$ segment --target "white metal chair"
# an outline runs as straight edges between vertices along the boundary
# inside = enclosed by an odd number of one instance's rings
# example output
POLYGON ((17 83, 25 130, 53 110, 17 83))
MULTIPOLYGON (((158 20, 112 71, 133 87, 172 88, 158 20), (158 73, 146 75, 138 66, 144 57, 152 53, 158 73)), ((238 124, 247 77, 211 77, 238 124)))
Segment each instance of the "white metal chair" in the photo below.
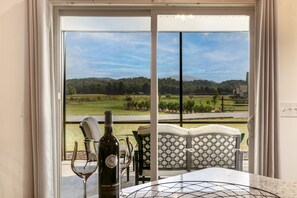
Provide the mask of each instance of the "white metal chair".
MULTIPOLYGON (((83 133, 85 139, 93 139, 96 147, 96 152, 98 151, 99 141, 102 136, 101 128, 100 128, 98 123, 96 119, 93 117, 87 117, 80 123, 80 127, 83 133)), ((88 154, 92 152, 90 152, 90 149, 87 144, 85 144, 85 148, 87 152, 87 160, 89 161, 93 160, 92 157, 93 156, 88 154)))
MULTIPOLYGON (((96 152, 98 151, 99 141, 102 136, 101 128, 100 128, 97 120, 93 117, 87 117, 80 123, 80 127, 82 131, 85 138, 86 139, 93 139, 96 146, 96 152)), ((130 166, 133 150, 133 146, 129 140, 127 139, 119 139, 119 141, 124 143, 120 143, 120 153, 121 161, 126 162, 119 165, 121 166, 128 163, 125 161, 128 160, 130 166)), ((88 154, 91 153, 90 149, 87 144, 85 144, 85 148, 87 152, 87 161, 92 161, 92 155, 88 154)), ((127 170, 127 179, 129 182, 129 166, 125 167, 127 170)), ((123 166, 119 168, 123 169, 123 166)))

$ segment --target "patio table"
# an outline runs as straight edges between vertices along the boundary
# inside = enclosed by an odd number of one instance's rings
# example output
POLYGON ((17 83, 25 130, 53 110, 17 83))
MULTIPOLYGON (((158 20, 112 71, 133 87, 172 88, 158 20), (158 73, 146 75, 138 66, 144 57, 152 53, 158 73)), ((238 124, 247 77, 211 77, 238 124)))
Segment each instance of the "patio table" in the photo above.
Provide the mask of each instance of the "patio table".
POLYGON ((219 168, 208 168, 202 170, 191 172, 176 176, 171 177, 157 181, 147 183, 123 189, 123 193, 129 194, 128 197, 168 197, 242 197, 272 197, 293 198, 297 198, 297 183, 287 182, 277 179, 256 175, 234 170, 219 168))
MULTIPOLYGON (((282 180, 256 175, 234 170, 219 168, 207 168, 205 169, 191 172, 151 182, 123 189, 124 194, 128 194, 127 198, 154 197, 172 197, 176 198, 181 197, 185 198, 188 197, 205 197, 209 198, 216 197, 264 197, 262 198, 270 197, 293 198, 297 198, 297 183, 291 182, 287 182, 282 180)), ((96 196, 91 197, 95 198, 96 196)))

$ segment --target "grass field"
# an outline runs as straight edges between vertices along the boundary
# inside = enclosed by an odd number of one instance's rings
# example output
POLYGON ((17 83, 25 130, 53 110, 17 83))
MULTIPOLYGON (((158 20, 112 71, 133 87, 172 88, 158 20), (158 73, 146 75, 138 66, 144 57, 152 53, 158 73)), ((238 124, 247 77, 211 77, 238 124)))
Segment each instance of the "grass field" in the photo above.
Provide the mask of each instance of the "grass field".
MULTIPOLYGON (((103 114, 107 110, 113 110, 114 114, 131 115, 136 115, 147 114, 149 111, 131 110, 127 110, 123 107, 125 107, 125 98, 128 96, 122 95, 116 95, 110 96, 99 94, 79 94, 71 96, 67 96, 66 101, 66 115, 94 115, 103 114)), ((209 95, 197 95, 195 96, 184 96, 183 101, 185 102, 190 99, 195 101, 195 104, 209 105, 213 107, 214 110, 216 108, 221 109, 221 97, 220 95, 215 106, 211 102, 213 96, 209 95)), ((247 106, 234 106, 234 101, 229 100, 229 96, 224 96, 225 100, 224 101, 224 109, 227 111, 247 111, 247 106)), ((179 96, 173 95, 168 95, 166 96, 162 96, 159 98, 159 102, 162 101, 169 103, 170 102, 174 102, 179 103, 179 96)), ((145 95, 132 95, 131 98, 136 101, 149 100, 151 96, 145 95)))

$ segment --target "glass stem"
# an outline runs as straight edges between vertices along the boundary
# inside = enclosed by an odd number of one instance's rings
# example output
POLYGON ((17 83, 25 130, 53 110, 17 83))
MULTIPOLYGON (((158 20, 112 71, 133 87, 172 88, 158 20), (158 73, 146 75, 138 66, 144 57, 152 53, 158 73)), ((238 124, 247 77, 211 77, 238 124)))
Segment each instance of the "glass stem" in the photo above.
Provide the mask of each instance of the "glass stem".
POLYGON ((82 197, 87 198, 87 194, 86 183, 87 181, 84 177, 83 181, 84 187, 84 196, 82 197))

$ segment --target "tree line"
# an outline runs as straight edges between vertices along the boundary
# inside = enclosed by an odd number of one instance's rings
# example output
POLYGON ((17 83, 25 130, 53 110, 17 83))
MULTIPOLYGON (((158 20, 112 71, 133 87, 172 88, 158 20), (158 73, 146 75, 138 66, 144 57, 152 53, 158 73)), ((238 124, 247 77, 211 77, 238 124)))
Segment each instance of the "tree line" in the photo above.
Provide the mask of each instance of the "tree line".
MULTIPOLYGON (((66 95, 83 94, 101 94, 114 95, 133 94, 137 94, 150 95, 150 79, 143 77, 136 77, 134 78, 124 78, 120 79, 102 78, 93 78, 71 79, 66 80, 66 95)), ((212 95, 217 94, 224 95, 224 94, 228 95, 233 94, 233 90, 241 85, 247 85, 246 81, 242 80, 230 80, 217 83, 213 81, 203 80, 194 80, 192 81, 185 81, 182 83, 183 89, 183 94, 188 95, 212 95)), ((180 93, 180 84, 178 80, 171 78, 159 78, 158 82, 159 86, 159 94, 163 95, 168 94, 176 95, 180 93)))

